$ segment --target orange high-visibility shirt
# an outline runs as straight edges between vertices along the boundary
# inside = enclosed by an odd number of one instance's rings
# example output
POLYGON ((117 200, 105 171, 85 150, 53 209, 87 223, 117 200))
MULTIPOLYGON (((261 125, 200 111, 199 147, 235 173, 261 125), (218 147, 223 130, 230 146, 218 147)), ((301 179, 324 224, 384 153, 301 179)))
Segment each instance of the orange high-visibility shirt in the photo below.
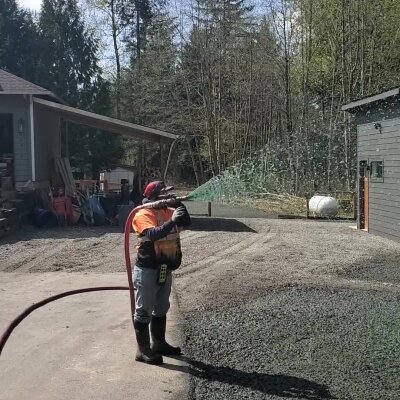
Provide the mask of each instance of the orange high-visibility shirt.
POLYGON ((147 238, 144 232, 148 229, 160 226, 171 219, 174 209, 170 208, 164 208, 162 209, 143 209, 138 211, 133 220, 132 226, 138 238, 137 254, 136 265, 141 267, 156 268, 161 264, 165 264, 171 269, 175 269, 180 266, 182 257, 180 240, 178 228, 176 226, 163 238, 159 240, 153 241, 147 238))

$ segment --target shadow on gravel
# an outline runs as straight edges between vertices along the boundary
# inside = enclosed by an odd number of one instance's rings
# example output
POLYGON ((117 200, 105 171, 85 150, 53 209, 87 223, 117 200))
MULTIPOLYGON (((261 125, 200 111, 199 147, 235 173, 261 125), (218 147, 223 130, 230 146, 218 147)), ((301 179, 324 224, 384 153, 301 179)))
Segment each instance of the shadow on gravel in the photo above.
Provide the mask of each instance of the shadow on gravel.
POLYGON ((111 226, 107 225, 103 226, 90 226, 78 225, 63 227, 57 227, 45 229, 46 228, 37 228, 30 225, 25 225, 18 231, 14 232, 0 240, 0 246, 3 244, 13 244, 22 241, 27 241, 35 239, 83 239, 99 237, 109 233, 122 233, 122 228, 118 226, 111 226))
POLYGON ((227 384, 245 387, 267 394, 288 398, 300 398, 308 400, 313 400, 336 399, 329 392, 328 387, 309 380, 292 376, 280 374, 270 374, 254 372, 246 372, 228 367, 210 365, 190 358, 185 356, 175 357, 176 358, 187 363, 187 366, 164 363, 162 367, 168 369, 188 373, 192 376, 211 381, 216 381, 227 384))
POLYGON ((400 284, 400 272, 399 265, 400 253, 393 251, 383 251, 378 255, 361 260, 357 261, 357 262, 346 267, 344 271, 339 273, 338 276, 343 276, 347 278, 354 279, 381 282, 393 283, 400 284))
POLYGON ((195 231, 207 231, 211 232, 213 231, 236 232, 244 232, 257 233, 257 232, 245 224, 235 219, 222 218, 202 217, 192 217, 192 225, 186 230, 195 231))

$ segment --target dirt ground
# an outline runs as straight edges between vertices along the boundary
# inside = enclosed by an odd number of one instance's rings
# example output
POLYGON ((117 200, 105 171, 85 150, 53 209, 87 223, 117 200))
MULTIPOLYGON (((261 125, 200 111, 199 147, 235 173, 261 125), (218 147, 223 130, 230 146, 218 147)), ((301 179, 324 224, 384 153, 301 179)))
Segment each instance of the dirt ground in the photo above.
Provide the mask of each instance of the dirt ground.
MULTIPOLYGON (((193 227, 181 235, 185 262, 175 274, 175 292, 178 298, 179 311, 184 320, 185 347, 191 378, 189 399, 259 399, 292 398, 321 399, 329 398, 348 399, 396 399, 400 397, 400 329, 400 244, 351 229, 348 222, 325 222, 246 217, 239 209, 222 209, 211 218, 199 214, 193 221, 193 227)), ((79 227, 45 231, 28 228, 0 243, 0 270, 4 273, 40 273, 44 272, 98 274, 125 272, 120 228, 85 228, 79 227)))

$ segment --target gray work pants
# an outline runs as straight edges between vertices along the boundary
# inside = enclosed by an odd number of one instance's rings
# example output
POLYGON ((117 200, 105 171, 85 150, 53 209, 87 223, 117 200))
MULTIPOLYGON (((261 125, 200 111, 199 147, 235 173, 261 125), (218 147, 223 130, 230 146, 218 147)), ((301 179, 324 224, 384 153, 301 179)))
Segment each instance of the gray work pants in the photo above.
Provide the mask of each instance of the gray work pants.
POLYGON ((168 270, 165 285, 160 285, 157 283, 158 273, 157 269, 142 268, 135 265, 133 273, 133 282, 136 289, 135 303, 136 305, 134 320, 143 323, 149 323, 152 315, 158 317, 162 317, 166 315, 170 306, 169 297, 171 292, 172 278, 172 272, 168 270))

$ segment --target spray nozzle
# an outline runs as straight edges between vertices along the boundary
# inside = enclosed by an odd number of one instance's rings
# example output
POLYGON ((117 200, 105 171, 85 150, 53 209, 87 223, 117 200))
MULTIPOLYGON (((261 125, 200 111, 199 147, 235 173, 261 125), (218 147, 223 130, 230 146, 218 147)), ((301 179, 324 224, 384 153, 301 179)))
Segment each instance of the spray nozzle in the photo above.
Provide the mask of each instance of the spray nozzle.
POLYGON ((167 193, 165 194, 159 194, 161 195, 157 196, 157 200, 161 200, 174 199, 177 197, 175 193, 167 193))
POLYGON ((189 196, 175 197, 177 196, 169 198, 163 199, 162 199, 149 203, 144 204, 141 208, 153 208, 157 209, 164 208, 171 206, 173 206, 180 202, 189 200, 189 196))

